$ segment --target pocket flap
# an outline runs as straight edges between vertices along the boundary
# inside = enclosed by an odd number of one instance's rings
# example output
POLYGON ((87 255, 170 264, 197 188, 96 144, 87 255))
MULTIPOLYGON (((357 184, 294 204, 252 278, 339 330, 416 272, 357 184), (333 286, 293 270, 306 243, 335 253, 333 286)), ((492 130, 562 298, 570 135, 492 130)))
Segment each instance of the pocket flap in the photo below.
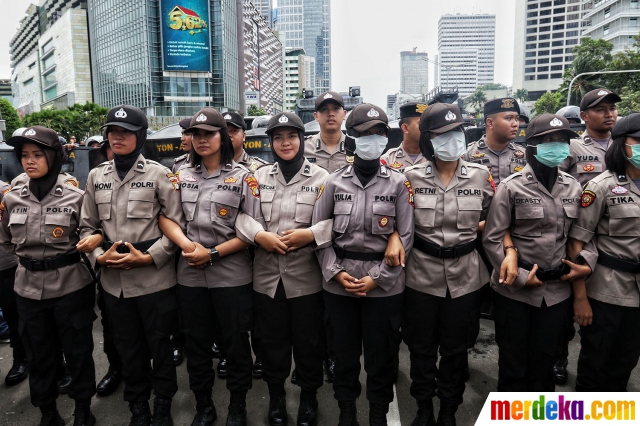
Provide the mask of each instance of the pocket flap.
POLYGON ((146 188, 142 189, 130 189, 128 200, 142 201, 153 202, 155 195, 155 189, 151 188, 146 188))
POLYGON ((25 224, 28 216, 27 214, 15 213, 17 214, 11 214, 9 220, 9 225, 16 224, 25 224))
POLYGON ((101 191, 97 191, 95 194, 95 200, 96 204, 110 203, 111 201, 112 195, 112 191, 107 191, 103 190, 101 191))
POLYGON ((180 190, 181 194, 182 201, 187 202, 196 202, 197 200, 199 195, 199 191, 195 190, 185 190, 184 188, 180 190))
POLYGON ((275 196, 275 191, 263 190, 261 190, 260 195, 261 200, 268 203, 272 202, 275 196))
POLYGON ((211 200, 216 203, 236 208, 238 208, 240 204, 241 198, 240 194, 235 193, 228 191, 213 191, 212 194, 211 200))
POLYGON ((374 201, 373 206, 373 214, 375 215, 394 216, 395 218, 396 213, 395 208, 395 204, 383 202, 379 202, 375 203, 374 201))
POLYGON ((314 205, 317 197, 317 194, 309 192, 298 192, 296 195, 296 202, 302 204, 310 205, 314 205))
POLYGON ((516 206, 515 211, 515 215, 516 219, 535 219, 544 218, 544 210, 542 206, 516 206))
POLYGON ((414 193, 414 202, 415 208, 435 209, 437 201, 437 196, 416 196, 414 193))
POLYGON ((352 209, 353 203, 351 202, 336 202, 334 206, 334 214, 350 214, 352 209))
POLYGON ((45 219, 45 225, 54 225, 69 226, 70 222, 71 214, 66 214, 56 213, 54 214, 46 214, 45 219))
POLYGON ((609 206, 609 214, 610 218, 637 218, 640 214, 638 210, 638 205, 616 205, 614 206, 609 206))
POLYGON ((579 205, 576 204, 572 205, 563 205, 564 211, 565 209, 565 214, 570 218, 577 219, 578 217, 578 206, 579 205))
POLYGON ((482 198, 476 197, 457 197, 458 209, 462 211, 478 211, 482 210, 482 198))

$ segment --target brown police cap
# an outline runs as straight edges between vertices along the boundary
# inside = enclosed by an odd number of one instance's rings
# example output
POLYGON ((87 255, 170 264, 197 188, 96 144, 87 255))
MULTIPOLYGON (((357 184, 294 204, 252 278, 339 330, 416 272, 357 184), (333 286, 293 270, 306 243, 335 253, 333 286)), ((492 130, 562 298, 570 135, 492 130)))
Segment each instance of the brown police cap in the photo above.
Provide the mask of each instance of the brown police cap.
POLYGON ((322 105, 328 102, 334 102, 338 104, 344 108, 344 101, 343 97, 339 93, 332 91, 328 91, 321 94, 316 98, 315 103, 315 111, 318 111, 322 105))
POLYGON ((379 124, 381 124, 388 128, 388 118, 385 112, 379 107, 375 105, 367 103, 363 103, 356 106, 351 112, 348 117, 345 125, 347 129, 352 128, 357 132, 363 132, 379 124))
POLYGON ((580 110, 583 111, 591 107, 593 107, 606 100, 613 102, 620 102, 621 98, 616 94, 607 89, 603 88, 599 88, 591 91, 586 94, 583 98, 580 103, 580 110))
POLYGON ((460 127, 465 123, 458 105, 443 103, 437 103, 430 106, 422 113, 419 124, 419 128, 421 132, 445 133, 458 127, 460 127))
POLYGON ((272 117, 269 121, 266 129, 266 133, 269 134, 273 132, 276 128, 283 127, 290 127, 295 128, 301 131, 305 131, 304 123, 302 121, 296 114, 289 112, 282 112, 272 117))
POLYGON ((206 107, 197 112, 191 119, 189 128, 187 130, 191 132, 196 129, 201 129, 209 131, 218 131, 223 128, 226 128, 227 124, 221 113, 214 108, 206 107))
POLYGON ((133 132, 148 128, 148 121, 146 116, 143 111, 136 107, 131 105, 120 105, 109 110, 107 117, 107 123, 100 128, 106 128, 110 126, 117 126, 133 132))
POLYGON ((628 116, 624 117, 618 119, 611 133, 611 137, 615 139, 616 138, 624 136, 627 136, 635 138, 640 138, 640 113, 632 112, 628 116))
POLYGON ((571 130, 570 123, 565 117, 558 115, 549 113, 545 113, 531 120, 526 129, 526 138, 527 140, 533 137, 540 136, 554 132, 563 132, 571 138, 579 138, 578 134, 571 130))
POLYGON ((244 119, 241 115, 236 112, 224 112, 223 117, 227 123, 232 125, 238 128, 243 128, 241 129, 246 130, 246 124, 244 119))
POLYGON ((15 136, 10 138, 5 142, 9 145, 15 148, 19 148, 25 143, 33 143, 45 147, 50 148, 63 153, 62 146, 57 132, 49 128, 41 126, 33 126, 24 130, 20 136, 15 136))

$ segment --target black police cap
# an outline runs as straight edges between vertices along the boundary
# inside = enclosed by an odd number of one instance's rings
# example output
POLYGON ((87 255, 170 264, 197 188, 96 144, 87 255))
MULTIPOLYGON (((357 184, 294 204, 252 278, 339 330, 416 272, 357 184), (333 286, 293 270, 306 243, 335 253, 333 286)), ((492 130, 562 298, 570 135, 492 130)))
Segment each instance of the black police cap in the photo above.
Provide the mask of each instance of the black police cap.
POLYGON ((121 127, 130 131, 136 132, 142 129, 148 129, 148 121, 146 115, 137 107, 130 105, 123 105, 110 109, 107 115, 107 123, 100 128, 103 128, 113 126, 121 127))
POLYGON ((223 117, 227 123, 232 125, 238 128, 243 128, 241 129, 246 130, 246 123, 244 119, 241 115, 236 112, 224 112, 223 117))
POLYGON ((531 138, 555 132, 561 132, 567 135, 571 138, 577 138, 580 136, 571 130, 569 121, 564 116, 548 113, 544 113, 530 121, 526 130, 526 139, 528 140, 531 138))
POLYGON ((640 138, 640 113, 636 112, 631 112, 628 116, 624 117, 618 119, 611 133, 611 137, 615 139, 616 138, 624 136, 627 136, 635 138, 640 138))
POLYGON ((616 94, 607 89, 603 88, 599 88, 591 91, 586 94, 583 98, 580 103, 580 111, 584 111, 589 108, 593 107, 606 100, 613 102, 620 102, 621 98, 616 94))
POLYGON ((415 102, 410 102, 400 106, 400 118, 402 119, 412 117, 420 117, 424 111, 428 108, 427 104, 415 102))
POLYGON ((513 98, 497 98, 486 102, 484 106, 484 114, 485 118, 492 114, 504 112, 515 112, 520 116, 520 108, 518 102, 513 98))

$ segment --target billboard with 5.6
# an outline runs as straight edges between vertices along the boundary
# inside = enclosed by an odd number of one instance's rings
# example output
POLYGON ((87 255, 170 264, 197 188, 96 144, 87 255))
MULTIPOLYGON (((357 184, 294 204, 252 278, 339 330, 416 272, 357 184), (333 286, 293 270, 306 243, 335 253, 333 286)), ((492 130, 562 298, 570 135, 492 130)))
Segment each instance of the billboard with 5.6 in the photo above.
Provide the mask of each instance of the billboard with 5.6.
POLYGON ((161 5, 162 38, 163 48, 163 69, 167 71, 202 71, 206 72, 211 70, 211 56, 209 22, 209 9, 208 0, 162 0, 161 5))

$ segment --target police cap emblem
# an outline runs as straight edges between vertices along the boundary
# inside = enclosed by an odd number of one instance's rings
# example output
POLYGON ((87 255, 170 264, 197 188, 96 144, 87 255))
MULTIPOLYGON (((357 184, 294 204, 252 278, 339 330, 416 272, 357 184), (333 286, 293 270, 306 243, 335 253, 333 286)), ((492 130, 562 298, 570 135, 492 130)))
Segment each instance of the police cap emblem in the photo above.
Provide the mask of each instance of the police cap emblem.
POLYGON ((449 111, 448 112, 445 117, 445 120, 450 121, 452 121, 456 119, 458 117, 453 112, 449 111))
POLYGON ((207 121, 207 118, 202 112, 196 119, 197 122, 203 122, 207 121))
POLYGON ((114 114, 116 118, 121 119, 127 118, 128 115, 127 115, 126 111, 122 108, 119 109, 119 110, 114 113, 116 114, 114 114))
POLYGON ((36 135, 36 131, 33 129, 29 129, 23 134, 26 136, 32 136, 36 135))
POLYGON ((416 112, 422 114, 428 107, 428 105, 422 104, 417 104, 416 107, 416 112))
POLYGON ((226 114, 223 118, 226 120, 230 120, 233 118, 228 114, 226 114))
POLYGON ((502 100, 501 108, 507 109, 514 108, 514 104, 515 100, 511 98, 506 98, 502 100))
POLYGON ((373 108, 371 108, 369 112, 368 111, 367 116, 372 118, 377 117, 380 115, 378 111, 373 108))
POLYGON ((598 96, 602 96, 611 93, 605 90, 601 90, 597 93, 598 96))
POLYGON ((329 99, 333 98, 333 95, 330 93, 328 93, 324 95, 323 99, 329 99))
POLYGON ((279 119, 279 123, 288 123, 289 121, 288 117, 286 115, 282 115, 279 119))
POLYGON ((550 123, 551 126, 555 127, 559 127, 563 125, 562 121, 560 120, 556 117, 550 123))

